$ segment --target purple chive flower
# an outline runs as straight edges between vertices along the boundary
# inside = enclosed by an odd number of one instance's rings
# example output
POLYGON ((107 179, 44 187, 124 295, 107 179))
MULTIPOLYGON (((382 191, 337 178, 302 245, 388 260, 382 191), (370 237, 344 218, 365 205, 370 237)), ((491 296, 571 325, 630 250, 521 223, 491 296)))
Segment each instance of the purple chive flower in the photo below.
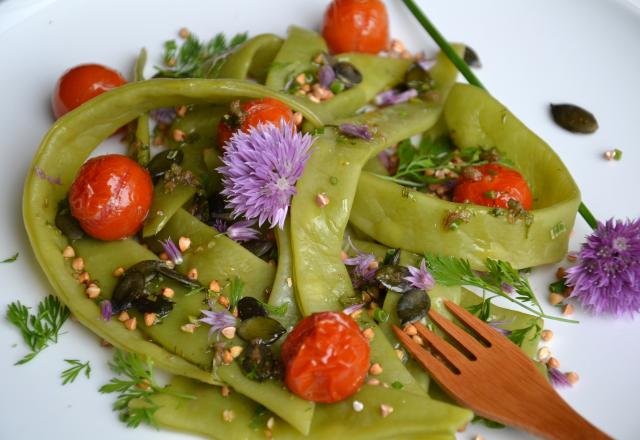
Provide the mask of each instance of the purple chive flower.
POLYGON ((376 269, 370 269, 371 265, 377 260, 373 254, 363 253, 353 245, 350 237, 347 237, 348 244, 356 253, 356 257, 347 258, 343 260, 344 265, 354 266, 353 274, 360 277, 367 281, 372 280, 376 272, 376 269))
POLYGON ((228 225, 228 223, 223 219, 217 218, 213 220, 213 222, 212 226, 220 233, 224 233, 227 231, 228 225))
POLYGON ((430 59, 424 58, 417 61, 418 66, 424 71, 427 72, 433 67, 435 66, 436 62, 437 62, 435 58, 430 59))
POLYGON ((510 330, 502 328, 502 325, 511 323, 514 320, 512 319, 508 321, 502 320, 489 321, 488 324, 494 329, 503 335, 503 336, 508 337, 512 334, 512 330, 510 330))
POLYGON ((342 312, 345 314, 350 315, 361 309, 365 306, 365 303, 358 303, 344 308, 342 312))
POLYGON ((609 219, 606 223, 599 223, 597 228, 583 243, 579 252, 577 264, 567 270, 566 281, 567 285, 574 288, 570 296, 577 298, 586 309, 597 315, 609 313, 619 316, 626 314, 631 315, 640 311, 640 220, 626 221, 609 219))
POLYGON ((570 387, 571 383, 568 379, 565 374, 560 371, 559 369, 551 367, 547 367, 548 377, 553 386, 558 388, 565 387, 570 387))
POLYGON ((505 282, 501 282, 501 284, 500 286, 502 291, 507 294, 510 295, 514 292, 514 287, 511 285, 505 282))
POLYGON ((410 88, 403 92, 399 92, 394 89, 389 90, 381 93, 376 96, 374 101, 376 105, 381 106, 387 106, 406 102, 409 100, 418 96, 418 93, 416 89, 410 88))
POLYGON ((343 134, 353 137, 361 138, 370 142, 373 138, 372 134, 370 133, 368 125, 364 124, 360 125, 354 124, 344 123, 339 125, 339 131, 343 134))
POLYGON ((318 78, 320 86, 327 88, 331 85, 336 78, 335 72, 333 68, 329 64, 325 64, 318 70, 318 78))
POLYGON ((232 225, 226 228, 226 235, 233 240, 237 242, 242 242, 256 239, 260 237, 260 232, 252 227, 256 222, 252 220, 244 220, 235 223, 232 225))
POLYGON ((235 327, 237 322, 236 318, 230 313, 226 309, 220 312, 216 312, 208 310, 201 310, 201 313, 206 316, 198 320, 198 321, 211 326, 209 333, 209 338, 216 332, 228 327, 235 327))
POLYGON ((282 120, 279 126, 271 124, 261 124, 250 129, 248 133, 237 131, 228 142, 222 161, 225 165, 216 169, 221 173, 224 188, 221 192, 227 199, 227 206, 232 209, 232 215, 236 217, 243 215, 249 220, 257 219, 260 226, 268 220, 272 228, 276 226, 283 228, 292 197, 296 192, 295 184, 301 176, 305 165, 311 154, 309 150, 315 139, 310 135, 298 132, 294 126, 282 120))
POLYGON ((53 185, 62 185, 61 178, 59 177, 53 178, 55 177, 50 176, 41 168, 37 166, 36 166, 34 170, 38 178, 45 180, 46 180, 53 185))
POLYGON ((113 310, 111 301, 107 300, 104 300, 100 302, 99 307, 100 305, 101 315, 103 320, 108 321, 110 320, 113 314, 113 310))
POLYGON ((161 245, 169 258, 174 264, 179 265, 183 263, 183 257, 179 249, 172 240, 171 238, 166 239, 168 240, 162 241, 160 240, 161 245))
POLYGON ((168 125, 172 124, 175 119, 177 114, 174 108, 158 108, 153 110, 149 113, 151 118, 155 120, 156 122, 168 125))
POLYGON ((426 268, 426 263, 425 259, 422 259, 419 269, 412 266, 408 266, 408 269, 411 274, 403 279, 410 282, 413 287, 427 291, 433 288, 435 284, 434 278, 426 268))

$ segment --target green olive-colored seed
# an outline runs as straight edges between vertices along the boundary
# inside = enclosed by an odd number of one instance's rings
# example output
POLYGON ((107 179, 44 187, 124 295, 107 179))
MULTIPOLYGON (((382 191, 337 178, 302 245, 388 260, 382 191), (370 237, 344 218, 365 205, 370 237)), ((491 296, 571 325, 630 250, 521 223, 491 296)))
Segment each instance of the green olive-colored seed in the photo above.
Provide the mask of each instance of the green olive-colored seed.
POLYGON ((551 113, 553 118, 557 125, 571 132, 589 134, 595 132, 598 128, 598 124, 594 115, 588 111, 582 108, 572 104, 550 104, 551 113))

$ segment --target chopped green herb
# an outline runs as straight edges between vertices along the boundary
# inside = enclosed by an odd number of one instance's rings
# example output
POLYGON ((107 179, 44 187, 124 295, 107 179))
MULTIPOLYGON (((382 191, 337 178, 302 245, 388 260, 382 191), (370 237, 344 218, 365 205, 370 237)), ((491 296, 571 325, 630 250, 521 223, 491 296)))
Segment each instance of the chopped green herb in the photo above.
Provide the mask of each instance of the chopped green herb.
POLYGON ((338 178, 335 176, 331 176, 329 180, 331 185, 336 185, 338 182, 338 178))
POLYGON ((567 286, 563 278, 550 284, 549 287, 549 291, 553 293, 563 293, 567 288, 567 286))
POLYGON ((17 252, 12 256, 10 257, 0 261, 0 263, 10 263, 14 262, 18 259, 19 255, 19 252, 17 252))
POLYGON ((389 314, 385 311, 382 309, 377 308, 379 309, 375 309, 373 317, 379 323, 386 323, 389 318, 389 314))
POLYGON ((112 378, 109 383, 104 385, 99 389, 99 393, 117 393, 118 396, 113 406, 113 410, 118 412, 120 420, 130 427, 138 427, 142 422, 158 428, 154 415, 159 408, 151 399, 154 395, 163 393, 186 399, 195 399, 195 396, 182 393, 174 392, 167 387, 162 387, 156 382, 153 370, 153 362, 145 357, 116 350, 113 361, 109 365, 114 372, 121 377, 112 378))
POLYGON ((481 274, 472 270, 468 260, 450 256, 436 256, 427 254, 425 257, 430 270, 437 283, 446 286, 474 286, 496 294, 540 317, 574 323, 578 321, 546 315, 543 311, 527 279, 507 262, 488 258, 485 263, 488 272, 481 274), (513 295, 506 294, 503 289, 505 284, 511 286, 515 291, 513 295))
POLYGON ((469 222, 474 214, 469 208, 465 207, 458 207, 454 210, 446 210, 443 220, 443 224, 446 229, 452 230, 456 230, 463 224, 469 223, 469 222))
POLYGON ((218 33, 208 42, 203 42, 193 35, 189 35, 179 48, 175 40, 165 41, 163 58, 166 68, 156 67, 158 71, 157 76, 172 78, 213 78, 222 65, 229 52, 247 40, 248 36, 246 32, 235 35, 228 43, 224 34, 218 33))
POLYGON ((61 373, 61 377, 63 380, 62 385, 74 382, 80 373, 84 370, 85 375, 88 380, 90 378, 91 368, 88 361, 83 363, 78 360, 74 359, 65 359, 65 362, 72 366, 61 373))
POLYGON ((533 334, 527 340, 533 340, 541 334, 542 327, 539 323, 538 319, 533 319, 529 326, 519 329, 513 330, 508 337, 512 342, 521 347, 527 338, 527 337, 533 330, 533 334))
POLYGON ((231 311, 237 304, 242 297, 243 290, 245 285, 243 281, 236 276, 232 281, 230 286, 229 297, 230 306, 229 307, 231 311))
POLYGON ((623 152, 621 150, 616 148, 616 149, 613 150, 613 159, 617 161, 621 160, 623 152))
POLYGON ((267 303, 262 303, 262 304, 267 312, 271 315, 280 316, 284 316, 286 313, 288 309, 289 304, 288 303, 284 303, 279 306, 273 306, 267 303))
POLYGON ((495 296, 487 297, 483 296, 483 300, 479 303, 472 305, 466 307, 466 310, 475 315, 484 322, 488 322, 491 316, 491 301, 498 296, 494 295, 495 296))
POLYGON ((474 416, 472 423, 481 423, 488 427, 488 428, 497 429, 501 429, 506 427, 506 426, 498 422, 493 421, 480 416, 474 416))
POLYGON ((14 365, 21 365, 26 363, 33 359, 38 353, 44 349, 51 343, 56 343, 62 326, 70 314, 68 308, 60 303, 58 299, 52 295, 48 295, 43 301, 38 304, 38 311, 36 315, 29 314, 29 308, 23 305, 18 301, 9 304, 6 315, 8 320, 20 329, 22 335, 24 340, 31 351, 14 365))
POLYGON ((559 222, 550 229, 550 236, 552 240, 554 240, 567 231, 566 225, 563 222, 559 222))
POLYGON ((400 389, 404 388, 404 386, 401 382, 397 381, 394 381, 391 385, 392 388, 396 389, 400 389))

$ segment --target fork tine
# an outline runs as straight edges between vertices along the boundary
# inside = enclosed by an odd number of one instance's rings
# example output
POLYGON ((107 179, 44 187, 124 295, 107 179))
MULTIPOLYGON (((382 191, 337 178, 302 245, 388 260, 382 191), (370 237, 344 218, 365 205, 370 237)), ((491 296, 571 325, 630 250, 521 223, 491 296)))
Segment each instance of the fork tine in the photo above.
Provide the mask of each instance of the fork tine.
POLYGON ((467 326, 473 330, 488 342, 492 343, 492 344, 499 340, 497 337, 504 338, 498 332, 492 329, 481 320, 463 308, 449 300, 445 300, 444 303, 447 309, 455 316, 467 326))
POLYGON ((414 324, 420 336, 424 338, 427 342, 435 348, 437 352, 453 365, 458 371, 462 370, 465 364, 469 362, 465 355, 464 355, 453 346, 435 334, 423 325, 419 323, 414 324))
POLYGON ((451 382, 456 376, 448 367, 421 346, 412 340, 409 336, 396 326, 394 324, 392 328, 394 332, 403 345, 409 352, 427 371, 437 382, 443 382, 441 383, 451 382))
POLYGON ((447 334, 461 345, 474 356, 477 358, 484 348, 481 343, 463 329, 433 310, 429 310, 428 314, 430 319, 447 334))

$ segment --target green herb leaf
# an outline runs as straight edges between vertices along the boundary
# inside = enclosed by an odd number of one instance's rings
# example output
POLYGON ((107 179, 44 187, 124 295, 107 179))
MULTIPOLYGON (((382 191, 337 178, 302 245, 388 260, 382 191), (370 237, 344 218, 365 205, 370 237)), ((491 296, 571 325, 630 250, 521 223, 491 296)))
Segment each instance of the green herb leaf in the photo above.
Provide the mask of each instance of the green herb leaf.
POLYGON ((425 259, 432 275, 438 284, 446 286, 474 286, 502 297, 539 317, 566 322, 577 323, 577 321, 548 315, 544 313, 527 279, 523 274, 512 267, 508 262, 490 259, 486 260, 487 273, 482 274, 472 270, 468 260, 451 256, 437 256, 426 254, 425 259), (511 286, 515 291, 514 297, 504 292, 505 285, 511 286))
POLYGON ((236 276, 232 281, 230 286, 229 299, 230 304, 229 309, 231 310, 236 307, 239 301, 242 297, 243 290, 245 285, 243 281, 236 276))
POLYGON ((0 261, 0 263, 10 263, 14 262, 18 259, 19 255, 19 252, 17 252, 12 256, 10 257, 0 261))
POLYGON ((284 303, 279 306, 273 306, 267 303, 262 302, 262 304, 265 309, 268 313, 268 314, 278 316, 284 316, 286 313, 288 309, 289 304, 288 303, 284 303))
POLYGON ((63 380, 62 385, 66 385, 68 383, 74 382, 80 373, 84 370, 86 378, 88 379, 90 378, 91 368, 88 361, 83 363, 78 360, 74 359, 65 359, 65 362, 72 366, 61 373, 61 377, 63 380))
POLYGON ((533 340, 539 336, 542 330, 542 325, 541 327, 537 319, 533 319, 530 325, 521 329, 517 329, 512 331, 508 338, 517 345, 521 347, 526 340, 528 335, 533 331, 533 334, 527 339, 529 340, 533 340))
POLYGON ((179 47, 175 40, 165 41, 163 58, 166 68, 156 67, 158 71, 157 76, 172 78, 213 78, 222 65, 227 55, 234 49, 248 39, 247 32, 234 35, 228 43, 224 34, 219 33, 207 42, 202 42, 193 34, 189 35, 179 47))
POLYGON ((70 314, 66 306, 62 305, 55 296, 49 295, 43 301, 38 304, 38 312, 34 315, 29 312, 30 309, 22 304, 18 301, 9 304, 6 315, 7 319, 19 329, 25 342, 31 351, 14 365, 21 365, 26 363, 33 359, 38 353, 44 349, 51 343, 56 343, 62 326, 70 314))
POLYGON ((183 393, 173 392, 169 387, 162 387, 156 382, 151 359, 134 354, 116 350, 113 361, 109 365, 114 372, 122 377, 113 378, 99 389, 99 393, 119 393, 113 405, 113 410, 119 413, 119 419, 129 427, 136 427, 143 423, 159 428, 154 416, 159 407, 151 400, 154 395, 163 393, 186 399, 195 399, 195 396, 183 393))

